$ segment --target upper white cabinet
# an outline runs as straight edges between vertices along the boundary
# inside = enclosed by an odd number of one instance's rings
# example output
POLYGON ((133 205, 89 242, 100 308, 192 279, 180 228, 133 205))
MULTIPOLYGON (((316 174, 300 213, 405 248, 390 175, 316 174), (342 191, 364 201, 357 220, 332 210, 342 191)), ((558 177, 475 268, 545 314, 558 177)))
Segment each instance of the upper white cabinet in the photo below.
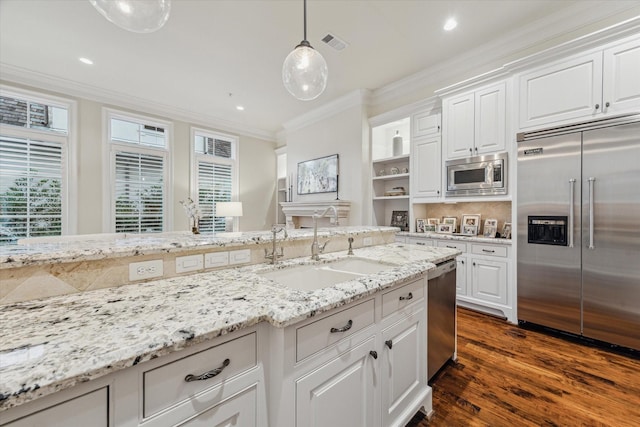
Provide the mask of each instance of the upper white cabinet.
POLYGON ((424 111, 412 115, 411 119, 412 121, 412 138, 436 134, 440 134, 441 126, 441 117, 439 112, 429 111, 424 111))
POLYGON ((441 194, 441 172, 442 168, 441 147, 441 140, 440 135, 434 135, 418 138, 413 141, 412 156, 412 173, 411 171, 412 183, 411 187, 413 198, 438 198, 441 194))
POLYGON ((506 142, 506 82, 499 82, 468 92, 444 98, 443 103, 443 143, 446 148, 446 158, 450 159, 466 157, 501 151, 505 150, 506 142))
POLYGON ((519 128, 526 128, 620 113, 640 108, 640 81, 638 77, 640 70, 640 38, 613 45, 605 49, 590 52, 548 64, 523 73, 518 76, 519 98, 519 128))

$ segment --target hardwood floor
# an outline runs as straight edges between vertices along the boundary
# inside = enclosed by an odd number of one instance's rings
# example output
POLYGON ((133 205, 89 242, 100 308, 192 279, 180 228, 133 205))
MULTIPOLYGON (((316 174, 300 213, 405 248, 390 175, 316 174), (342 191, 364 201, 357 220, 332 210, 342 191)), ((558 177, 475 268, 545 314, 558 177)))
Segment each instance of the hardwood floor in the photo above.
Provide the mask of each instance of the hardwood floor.
POLYGON ((450 362, 434 379, 432 386, 435 414, 430 421, 414 418, 407 427, 474 426, 640 426, 640 360, 598 348, 594 348, 542 333, 521 328, 494 317, 458 308, 458 363, 450 362))

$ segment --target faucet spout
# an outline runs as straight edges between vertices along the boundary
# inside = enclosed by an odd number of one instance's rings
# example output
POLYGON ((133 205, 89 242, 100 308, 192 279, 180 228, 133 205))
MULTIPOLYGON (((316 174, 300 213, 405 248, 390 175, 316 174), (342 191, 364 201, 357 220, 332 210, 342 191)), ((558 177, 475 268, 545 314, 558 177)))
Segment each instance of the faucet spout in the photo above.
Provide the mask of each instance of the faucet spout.
POLYGON ((337 227, 339 224, 338 211, 335 206, 331 205, 325 209, 322 213, 318 214, 317 211, 312 215, 313 223, 313 241, 311 247, 311 256, 312 260, 319 261, 319 254, 323 252, 325 248, 328 241, 325 241, 321 246, 318 241, 317 234, 318 219, 325 217, 329 211, 332 211, 334 218, 334 223, 337 227))
POLYGON ((280 253, 277 253, 276 237, 277 233, 284 231, 284 238, 285 240, 288 236, 285 226, 273 225, 271 229, 272 235, 272 250, 271 254, 267 253, 267 249, 265 249, 265 258, 271 260, 271 264, 276 264, 277 259, 284 257, 284 251, 282 245, 280 248, 280 253))

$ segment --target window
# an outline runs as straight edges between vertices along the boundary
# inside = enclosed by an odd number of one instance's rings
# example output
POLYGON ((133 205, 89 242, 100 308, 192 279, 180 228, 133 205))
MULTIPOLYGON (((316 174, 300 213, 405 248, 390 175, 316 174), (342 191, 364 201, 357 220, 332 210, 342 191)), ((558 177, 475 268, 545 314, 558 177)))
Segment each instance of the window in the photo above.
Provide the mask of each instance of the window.
POLYGON ((168 206, 168 146, 167 123, 158 123, 146 118, 124 116, 108 111, 108 136, 111 165, 110 171, 111 193, 111 216, 108 227, 111 232, 124 233, 154 233, 166 230, 168 206))
POLYGON ((199 225, 201 232, 208 232, 225 231, 225 218, 215 216, 215 210, 216 202, 232 201, 237 191, 237 169, 236 158, 237 140, 233 137, 210 133, 200 130, 193 130, 194 149, 195 189, 197 202, 200 208, 201 216, 199 225))
POLYGON ((61 235, 69 232, 68 181, 66 176, 69 146, 69 112, 70 104, 63 104, 56 100, 31 98, 33 94, 11 93, 3 89, 0 99, 0 245, 16 243, 18 239, 32 237, 61 235))

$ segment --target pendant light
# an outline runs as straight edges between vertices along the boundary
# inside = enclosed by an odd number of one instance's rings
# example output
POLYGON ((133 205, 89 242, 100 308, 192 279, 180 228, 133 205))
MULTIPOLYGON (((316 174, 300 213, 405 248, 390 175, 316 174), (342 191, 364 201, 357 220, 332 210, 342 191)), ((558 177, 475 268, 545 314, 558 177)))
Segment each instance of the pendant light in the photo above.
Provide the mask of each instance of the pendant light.
POLYGON ((297 99, 306 101, 315 99, 322 94, 326 87, 328 75, 328 68, 325 60, 319 52, 314 49, 307 40, 306 9, 306 0, 304 0, 304 38, 287 57, 284 62, 282 72, 283 82, 286 89, 297 99))
POLYGON ((88 0, 107 20, 128 31, 139 33, 148 33, 153 32, 161 28, 168 20, 171 7, 171 0, 88 0))

